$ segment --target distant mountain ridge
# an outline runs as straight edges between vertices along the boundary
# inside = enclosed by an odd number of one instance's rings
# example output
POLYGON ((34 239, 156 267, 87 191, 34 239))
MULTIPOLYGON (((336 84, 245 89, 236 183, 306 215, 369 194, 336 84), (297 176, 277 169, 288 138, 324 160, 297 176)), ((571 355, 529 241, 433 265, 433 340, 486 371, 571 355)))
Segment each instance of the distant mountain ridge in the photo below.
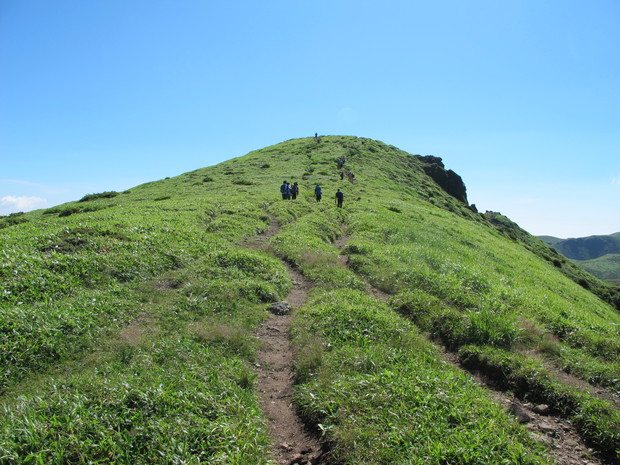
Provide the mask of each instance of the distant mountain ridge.
POLYGON ((542 240, 553 247, 568 258, 578 260, 589 260, 598 258, 608 254, 620 254, 620 232, 609 235, 597 235, 579 238, 562 239, 551 236, 537 236, 542 240))
POLYGON ((562 239, 551 236, 538 236, 538 238, 552 247, 557 251, 566 257, 572 260, 581 267, 599 278, 613 281, 620 280, 620 232, 608 235, 597 235, 579 238, 562 239))

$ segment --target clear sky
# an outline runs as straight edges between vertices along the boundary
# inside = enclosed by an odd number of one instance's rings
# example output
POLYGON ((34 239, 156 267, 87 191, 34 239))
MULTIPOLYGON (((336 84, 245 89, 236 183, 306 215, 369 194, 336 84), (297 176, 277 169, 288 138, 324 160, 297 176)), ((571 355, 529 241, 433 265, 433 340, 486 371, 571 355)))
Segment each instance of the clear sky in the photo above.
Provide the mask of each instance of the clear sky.
POLYGON ((377 139, 414 154, 437 155, 466 182, 470 202, 485 210, 500 211, 532 234, 574 237, 620 232, 620 0, 441 0, 427 1, 405 0, 169 0, 0 0, 0 215, 49 207, 93 193, 125 188, 209 166, 285 140, 313 135, 351 135, 377 139))

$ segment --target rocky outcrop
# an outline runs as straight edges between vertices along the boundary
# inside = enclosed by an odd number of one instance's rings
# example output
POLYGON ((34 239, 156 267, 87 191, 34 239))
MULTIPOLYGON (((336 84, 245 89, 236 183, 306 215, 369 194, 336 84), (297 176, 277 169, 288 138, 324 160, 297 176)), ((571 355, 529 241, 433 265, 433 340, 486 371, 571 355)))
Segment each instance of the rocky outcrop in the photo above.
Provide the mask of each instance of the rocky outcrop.
POLYGON ((441 158, 434 156, 423 156, 417 155, 414 157, 423 162, 422 168, 426 174, 432 178, 443 190, 453 197, 468 205, 465 185, 460 176, 452 170, 446 170, 441 158))

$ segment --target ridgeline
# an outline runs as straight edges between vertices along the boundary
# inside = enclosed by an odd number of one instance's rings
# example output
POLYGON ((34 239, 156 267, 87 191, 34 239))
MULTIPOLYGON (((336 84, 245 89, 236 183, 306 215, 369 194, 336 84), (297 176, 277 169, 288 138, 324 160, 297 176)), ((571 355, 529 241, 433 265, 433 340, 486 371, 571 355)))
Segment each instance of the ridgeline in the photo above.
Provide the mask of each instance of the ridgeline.
POLYGON ((620 233, 608 235, 602 235, 579 238, 562 239, 550 236, 539 236, 539 239, 546 243, 579 266, 598 278, 606 280, 611 282, 620 283, 620 233))
POLYGON ((50 209, 0 218, 0 390, 2 397, 0 463, 235 464, 529 464, 620 464, 620 389, 618 289, 590 275, 497 212, 478 213, 468 202, 464 182, 438 158, 412 155, 378 141, 356 137, 328 136, 290 140, 211 167, 135 187, 125 192, 105 192, 50 209), (291 386, 270 392, 272 367, 264 351, 277 334, 289 339, 282 350, 290 351, 291 386), (306 430, 286 436, 287 428, 265 405, 285 398, 306 430), (293 296, 292 313, 276 325, 269 307, 293 296), (300 183, 297 200, 283 200, 279 189, 283 181, 300 183), (334 205, 337 188, 344 192, 343 209, 334 205), (313 187, 322 185, 323 200, 316 203, 313 187))

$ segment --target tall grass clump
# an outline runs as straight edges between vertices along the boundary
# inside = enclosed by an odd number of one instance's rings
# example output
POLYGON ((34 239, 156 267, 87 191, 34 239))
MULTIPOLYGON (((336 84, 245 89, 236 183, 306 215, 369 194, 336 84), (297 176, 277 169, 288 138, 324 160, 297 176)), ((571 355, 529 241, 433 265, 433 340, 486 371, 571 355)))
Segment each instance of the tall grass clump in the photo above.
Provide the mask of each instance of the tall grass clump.
POLYGON ((243 362, 195 340, 186 337, 161 340, 147 347, 131 349, 131 357, 110 359, 83 373, 48 381, 39 395, 19 399, 4 407, 5 411, 0 422, 0 451, 3 463, 43 463, 50 464, 127 463, 138 464, 171 463, 266 464, 268 441, 260 410, 252 388, 253 374, 243 362))
POLYGON ((384 304, 359 291, 342 289, 329 291, 317 291, 300 312, 293 332, 294 340, 300 343, 298 359, 302 368, 295 402, 303 417, 319 425, 327 440, 334 444, 334 457, 344 463, 373 464, 412 463, 421 464, 466 463, 520 463, 537 464, 547 463, 540 449, 529 440, 524 429, 512 422, 502 408, 489 400, 483 390, 467 376, 442 362, 432 345, 424 340, 415 329, 400 318, 384 304), (321 349, 316 348, 320 339, 321 349))
POLYGON ((518 395, 531 401, 549 404, 556 412, 569 419, 578 428, 585 439, 612 463, 620 463, 620 453, 618 446, 620 439, 620 414, 613 405, 575 386, 569 386, 561 382, 538 361, 525 356, 490 347, 466 346, 461 349, 459 355, 463 364, 488 375, 505 388, 513 391, 518 395))

